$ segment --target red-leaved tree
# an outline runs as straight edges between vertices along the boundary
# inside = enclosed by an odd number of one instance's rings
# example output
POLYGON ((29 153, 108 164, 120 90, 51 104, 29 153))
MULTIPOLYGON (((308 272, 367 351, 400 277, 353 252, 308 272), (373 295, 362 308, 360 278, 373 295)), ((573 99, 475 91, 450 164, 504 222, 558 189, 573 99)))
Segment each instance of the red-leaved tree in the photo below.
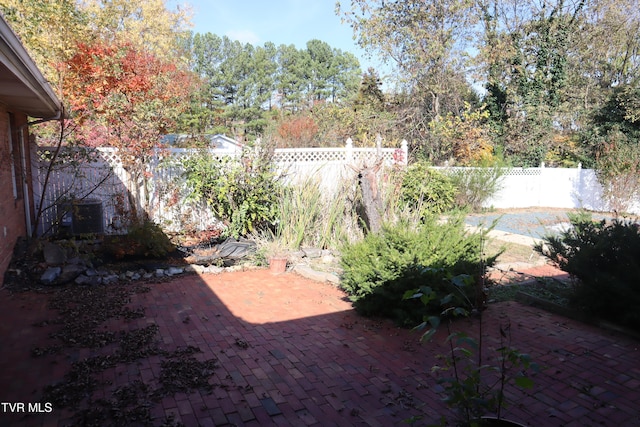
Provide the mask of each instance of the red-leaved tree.
POLYGON ((92 44, 79 43, 75 54, 60 67, 64 97, 71 109, 71 118, 76 124, 75 143, 92 147, 107 146, 116 148, 127 175, 125 182, 128 188, 132 219, 142 220, 148 209, 148 195, 149 161, 159 144, 161 136, 171 129, 180 113, 186 108, 193 80, 191 74, 146 52, 138 50, 129 44, 109 44, 97 42, 92 44))

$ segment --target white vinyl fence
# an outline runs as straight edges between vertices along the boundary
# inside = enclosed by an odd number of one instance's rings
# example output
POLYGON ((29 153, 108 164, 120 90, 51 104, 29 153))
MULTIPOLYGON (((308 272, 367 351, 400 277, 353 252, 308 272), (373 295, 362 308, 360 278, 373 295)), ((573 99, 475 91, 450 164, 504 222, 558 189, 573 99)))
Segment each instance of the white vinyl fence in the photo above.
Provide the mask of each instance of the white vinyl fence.
MULTIPOLYGON (((85 225, 91 230, 108 233, 124 232, 122 219, 128 210, 127 175, 114 149, 100 148, 93 152, 94 161, 78 164, 84 157, 66 153, 67 161, 51 173, 45 186, 47 162, 34 158, 34 194, 36 210, 42 199, 43 213, 37 228, 40 235, 60 226, 69 226, 73 215, 62 216, 71 199, 86 207, 85 216, 98 216, 99 218, 75 218, 95 221, 85 225)), ((593 170, 579 168, 545 168, 543 164, 541 168, 511 168, 505 171, 500 191, 485 203, 485 207, 508 208, 547 207, 552 208, 583 208, 594 211, 608 211, 610 207, 602 200, 602 189, 593 170)), ((318 180, 325 195, 335 193, 343 180, 353 180, 357 169, 365 165, 372 165, 381 159, 386 166, 407 166, 407 145, 404 140, 400 148, 354 148, 349 139, 343 148, 276 149, 273 155, 274 164, 286 183, 293 184, 312 178, 318 180)), ((150 217, 169 231, 179 231, 189 227, 199 231, 215 224, 216 220, 206 206, 186 200, 189 190, 179 183, 183 172, 178 160, 199 151, 192 149, 160 150, 148 173, 150 180, 150 217)), ((211 150, 217 156, 239 156, 239 151, 211 150)), ((449 173, 465 173, 466 168, 437 168, 449 173)), ((629 211, 640 214, 640 205, 636 202, 629 211)), ((80 232, 88 232, 83 227, 80 232)))
MULTIPOLYGON (((48 162, 42 159, 45 149, 40 150, 39 157, 33 160, 34 195, 36 210, 42 199, 43 213, 38 225, 38 235, 58 230, 59 226, 70 227, 73 219, 90 221, 89 215, 101 215, 101 222, 97 219, 86 227, 109 233, 123 233, 123 217, 129 208, 126 185, 128 178, 115 150, 111 148, 97 148, 92 152, 93 162, 79 164, 87 153, 74 154, 70 150, 64 153, 65 162, 55 167, 46 178, 48 162), (69 214, 69 200, 76 200, 75 204, 85 207, 85 218, 73 218, 75 208, 69 214)), ((354 148, 350 138, 342 148, 312 148, 278 149, 274 151, 272 159, 285 184, 297 184, 309 178, 317 179, 324 193, 331 194, 338 190, 341 181, 354 178, 356 169, 365 165, 372 165, 381 160, 385 166, 406 166, 408 153, 406 140, 397 148, 354 148)), ((180 160, 202 151, 197 149, 174 149, 158 150, 149 170, 149 216, 168 230, 179 231, 186 227, 192 227, 199 230, 215 224, 216 220, 204 204, 186 201, 189 190, 182 185, 180 179, 183 173, 180 160)), ((217 157, 242 155, 238 150, 207 150, 217 157)))
MULTIPOLYGON (((546 168, 543 163, 540 168, 510 168, 505 170, 501 182, 501 190, 485 203, 483 207, 490 207, 502 209, 540 207, 574 209, 581 208, 597 212, 608 212, 610 208, 602 196, 602 187, 597 178, 595 170, 580 168, 546 168)), ((440 167, 434 168, 449 173, 464 173, 467 168, 452 167, 448 168, 440 167)), ((629 209, 629 213, 640 214, 640 205, 637 200, 629 209)))

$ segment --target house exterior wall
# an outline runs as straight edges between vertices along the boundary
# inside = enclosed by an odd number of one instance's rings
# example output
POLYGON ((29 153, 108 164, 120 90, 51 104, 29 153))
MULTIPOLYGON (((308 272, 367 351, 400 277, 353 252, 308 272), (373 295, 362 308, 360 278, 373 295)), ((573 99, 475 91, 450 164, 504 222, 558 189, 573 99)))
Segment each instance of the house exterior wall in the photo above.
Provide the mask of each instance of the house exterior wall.
MULTIPOLYGON (((24 175, 21 161, 22 153, 16 130, 26 123, 26 115, 19 113, 10 114, 4 106, 0 105, 0 283, 4 282, 4 274, 11 260, 15 244, 19 237, 27 235, 25 211, 25 197, 22 178, 26 173, 27 183, 31 183, 30 167, 27 167, 24 175), (12 135, 10 129, 14 130, 12 135)), ((26 159, 30 158, 29 153, 25 152, 26 159)), ((28 144, 25 144, 25 150, 28 150, 28 144)))

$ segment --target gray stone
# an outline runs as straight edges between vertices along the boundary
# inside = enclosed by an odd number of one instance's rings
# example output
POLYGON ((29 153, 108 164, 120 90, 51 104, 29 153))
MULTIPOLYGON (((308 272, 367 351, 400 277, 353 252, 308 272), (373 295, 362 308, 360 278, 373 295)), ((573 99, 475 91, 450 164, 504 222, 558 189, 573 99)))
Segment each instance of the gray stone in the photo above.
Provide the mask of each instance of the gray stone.
POLYGON ((183 273, 184 271, 184 269, 183 268, 175 267, 169 267, 169 268, 166 272, 167 275, 170 276, 178 275, 183 273))
POLYGON ((43 253, 44 257, 46 263, 50 265, 60 265, 65 263, 67 259, 67 254, 65 249, 61 246, 57 244, 48 241, 44 243, 43 249, 43 253))
POLYGON ((57 283, 62 284, 67 283, 73 281, 80 275, 85 272, 85 267, 81 265, 75 264, 66 264, 62 269, 61 273, 57 279, 57 283))
POLYGON ((303 264, 298 265, 294 266, 293 271, 308 279, 323 282, 328 282, 334 284, 339 284, 339 277, 332 273, 324 272, 315 270, 308 266, 303 264))
POLYGON ((184 269, 185 273, 200 273, 204 267, 201 266, 197 264, 188 264, 184 269))
POLYGON ((165 270, 160 268, 155 270, 155 276, 158 277, 163 277, 165 274, 165 270))
POLYGON ((97 276, 98 273, 97 273, 95 269, 91 268, 88 268, 84 273, 86 276, 91 277, 97 276))
POLYGON ((41 283, 48 285, 49 285, 53 284, 60 275, 63 268, 59 267, 48 267, 42 275, 40 279, 41 283))
POLYGON ((153 277, 153 273, 149 272, 145 273, 144 273, 142 277, 145 279, 149 279, 153 277))
POLYGON ((335 260, 335 258, 330 254, 326 255, 323 255, 321 259, 321 262, 324 264, 330 264, 334 262, 335 260))
POLYGON ((322 250, 318 248, 303 248, 302 250, 306 257, 311 259, 315 258, 319 258, 322 254, 322 250))
POLYGON ((138 273, 136 272, 131 276, 131 280, 139 280, 141 277, 142 276, 138 273))
POLYGON ((118 275, 114 274, 109 274, 109 275, 102 277, 102 283, 104 284, 108 284, 117 283, 118 281, 118 275))
POLYGON ((212 274, 218 274, 222 273, 225 269, 223 267, 215 266, 209 266, 204 268, 203 273, 212 274))
POLYGON ((94 283, 95 279, 86 275, 81 275, 77 277, 74 281, 77 285, 90 285, 94 283))
POLYGON ((304 251, 302 250, 298 250, 296 251, 290 252, 289 255, 292 259, 301 258, 305 257, 306 256, 304 251))
POLYGON ((81 258, 77 256, 71 258, 66 261, 67 264, 84 265, 86 265, 85 261, 81 258))

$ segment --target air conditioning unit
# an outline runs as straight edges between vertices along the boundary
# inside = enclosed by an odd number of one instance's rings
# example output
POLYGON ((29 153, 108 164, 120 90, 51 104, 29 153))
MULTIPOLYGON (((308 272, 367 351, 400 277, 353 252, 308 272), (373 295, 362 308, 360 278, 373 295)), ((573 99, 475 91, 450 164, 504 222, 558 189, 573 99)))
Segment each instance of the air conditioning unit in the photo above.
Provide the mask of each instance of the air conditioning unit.
POLYGON ((76 235, 87 234, 104 234, 104 229, 103 210, 102 201, 93 199, 85 199, 71 202, 62 206, 65 213, 61 220, 62 226, 70 228, 72 234, 76 235))

